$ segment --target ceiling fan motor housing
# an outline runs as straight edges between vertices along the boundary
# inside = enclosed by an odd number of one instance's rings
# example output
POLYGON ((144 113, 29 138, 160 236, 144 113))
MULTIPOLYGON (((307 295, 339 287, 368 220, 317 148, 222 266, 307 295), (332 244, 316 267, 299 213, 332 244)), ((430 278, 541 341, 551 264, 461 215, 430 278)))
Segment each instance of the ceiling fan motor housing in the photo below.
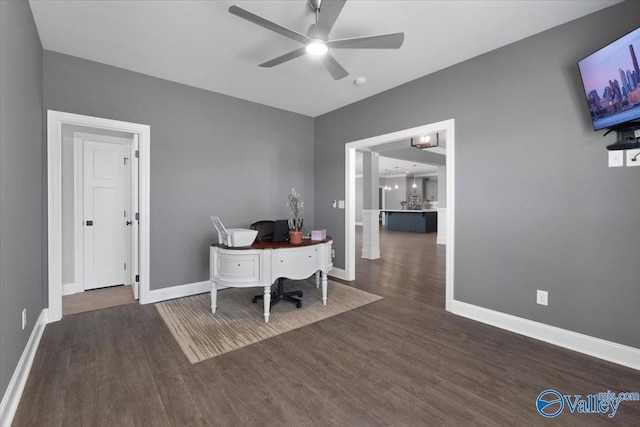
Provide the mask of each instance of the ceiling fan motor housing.
POLYGON ((315 12, 315 11, 319 10, 322 2, 322 0, 308 0, 309 5, 311 9, 315 12))

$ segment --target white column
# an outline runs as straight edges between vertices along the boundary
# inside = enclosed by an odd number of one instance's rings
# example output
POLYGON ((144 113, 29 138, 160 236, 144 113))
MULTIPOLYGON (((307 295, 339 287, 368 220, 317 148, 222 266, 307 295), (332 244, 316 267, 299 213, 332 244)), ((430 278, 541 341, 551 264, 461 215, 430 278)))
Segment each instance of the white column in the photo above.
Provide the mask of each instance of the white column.
POLYGON ((446 245, 447 243, 447 208, 437 208, 437 244, 441 244, 446 245))
POLYGON ((379 236, 379 205, 378 201, 379 183, 379 158, 377 153, 367 152, 363 152, 363 159, 363 238, 362 257, 368 259, 380 259, 379 236))
POLYGON ((362 258, 369 259, 380 259, 379 226, 379 209, 368 209, 363 211, 363 237, 362 258))

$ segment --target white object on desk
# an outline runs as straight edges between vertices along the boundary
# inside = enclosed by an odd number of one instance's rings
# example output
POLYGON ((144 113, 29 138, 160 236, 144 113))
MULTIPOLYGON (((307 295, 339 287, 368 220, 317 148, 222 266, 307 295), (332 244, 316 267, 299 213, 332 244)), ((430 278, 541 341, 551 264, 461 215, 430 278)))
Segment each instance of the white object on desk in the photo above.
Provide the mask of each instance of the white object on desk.
POLYGON ((246 247, 251 246, 254 242, 258 231, 249 229, 237 228, 226 229, 218 216, 210 216, 212 222, 218 233, 218 243, 231 247, 246 247))
POLYGON ((264 287, 264 319, 268 323, 270 312, 271 286, 279 277, 297 280, 305 279, 315 274, 316 278, 316 287, 322 286, 322 301, 325 306, 327 302, 327 273, 333 266, 331 259, 332 240, 313 244, 291 245, 276 244, 271 245, 263 243, 252 246, 259 248, 236 249, 222 246, 212 245, 210 251, 211 310, 215 315, 217 303, 217 291, 219 287, 264 287))
POLYGON ((326 229, 322 229, 320 230, 312 230, 311 239, 312 240, 317 241, 326 239, 326 229))

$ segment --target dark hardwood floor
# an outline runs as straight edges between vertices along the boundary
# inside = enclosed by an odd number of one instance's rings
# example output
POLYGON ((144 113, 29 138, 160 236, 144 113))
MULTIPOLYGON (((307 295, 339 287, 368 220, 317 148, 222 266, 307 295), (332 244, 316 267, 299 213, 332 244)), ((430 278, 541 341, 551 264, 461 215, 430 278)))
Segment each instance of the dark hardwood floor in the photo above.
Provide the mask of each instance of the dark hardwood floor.
POLYGON ((59 322, 47 326, 14 422, 14 426, 193 425, 232 426, 257 425, 318 426, 524 425, 640 425, 640 402, 622 402, 612 420, 601 414, 571 414, 567 409, 551 422, 539 415, 534 404, 539 393, 547 389, 583 396, 604 391, 640 391, 640 372, 465 319, 444 311, 445 246, 436 245, 435 234, 381 233, 382 260, 371 261, 358 258, 356 287, 383 296, 383 300, 191 366, 186 359, 153 305, 131 304, 67 316, 59 322))

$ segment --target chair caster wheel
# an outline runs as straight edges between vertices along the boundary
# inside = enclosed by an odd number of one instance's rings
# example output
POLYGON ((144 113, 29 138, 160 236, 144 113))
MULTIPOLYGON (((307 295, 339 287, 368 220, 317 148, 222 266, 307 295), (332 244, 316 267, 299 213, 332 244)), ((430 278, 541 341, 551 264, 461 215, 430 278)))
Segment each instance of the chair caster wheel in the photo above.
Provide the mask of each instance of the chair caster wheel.
POLYGON ((302 304, 303 303, 299 302, 296 304, 296 308, 301 308, 302 304))

